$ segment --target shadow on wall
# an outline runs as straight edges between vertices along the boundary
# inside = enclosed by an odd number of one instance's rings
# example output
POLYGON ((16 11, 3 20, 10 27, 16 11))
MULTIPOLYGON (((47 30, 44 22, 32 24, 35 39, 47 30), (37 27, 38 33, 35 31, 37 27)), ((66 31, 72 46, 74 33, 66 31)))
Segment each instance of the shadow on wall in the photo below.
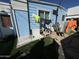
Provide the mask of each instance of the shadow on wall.
POLYGON ((72 35, 68 37, 61 41, 62 46, 64 51, 65 59, 79 59, 79 32, 75 33, 72 35))

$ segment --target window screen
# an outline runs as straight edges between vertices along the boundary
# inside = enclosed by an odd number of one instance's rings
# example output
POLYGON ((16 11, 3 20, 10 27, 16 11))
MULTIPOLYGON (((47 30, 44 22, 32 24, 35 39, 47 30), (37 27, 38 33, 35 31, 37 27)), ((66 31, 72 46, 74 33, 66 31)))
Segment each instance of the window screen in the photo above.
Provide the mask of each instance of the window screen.
POLYGON ((40 18, 47 19, 49 19, 49 13, 50 12, 46 11, 39 10, 39 14, 40 18))
POLYGON ((3 15, 1 16, 2 20, 2 26, 5 27, 12 27, 11 20, 9 15, 3 15))
POLYGON ((39 14, 40 18, 44 18, 44 11, 39 11, 39 14))

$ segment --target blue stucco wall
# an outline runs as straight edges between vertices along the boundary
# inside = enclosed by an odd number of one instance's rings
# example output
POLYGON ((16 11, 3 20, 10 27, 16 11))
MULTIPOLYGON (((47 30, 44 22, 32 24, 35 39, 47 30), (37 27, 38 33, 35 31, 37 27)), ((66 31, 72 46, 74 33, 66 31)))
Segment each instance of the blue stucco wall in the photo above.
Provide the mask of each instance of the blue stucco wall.
MULTIPOLYGON (((62 19, 62 15, 66 15, 66 10, 60 9, 59 8, 58 16, 58 20, 56 21, 60 22, 62 19)), ((65 17, 64 20, 65 22, 65 17)))
POLYGON ((23 11, 15 10, 14 17, 15 15, 15 22, 17 23, 16 26, 18 27, 18 31, 20 36, 28 36, 29 34, 29 30, 28 17, 28 12, 23 11))
MULTIPOLYGON (((36 29, 39 28, 39 24, 37 23, 35 23, 35 21, 33 17, 32 18, 32 14, 37 14, 38 15, 39 10, 43 10, 51 12, 49 14, 50 17, 48 18, 52 20, 52 25, 55 24, 56 16, 57 15, 53 15, 53 10, 56 10, 58 8, 55 6, 53 6, 41 4, 30 2, 29 5, 30 10, 30 14, 31 26, 32 29, 36 29)), ((59 16, 58 14, 58 20, 56 21, 60 22, 62 19, 62 15, 65 15, 67 13, 63 10, 61 9, 60 8, 58 12, 59 16)))
MULTIPOLYGON (((32 14, 37 14, 38 15, 39 10, 49 11, 50 12, 49 15, 50 17, 48 18, 52 20, 52 24, 51 22, 52 26, 54 23, 55 25, 56 15, 53 15, 53 10, 56 10, 58 8, 55 6, 46 5, 35 3, 29 2, 29 10, 30 14, 29 12, 30 16, 30 21, 31 29, 39 29, 40 28, 40 24, 35 22, 35 20, 32 16, 32 14)), ((29 30, 28 17, 28 13, 23 11, 15 11, 15 15, 14 16, 16 15, 15 23, 17 21, 16 27, 17 25, 19 30, 19 35, 22 36, 30 35, 29 34, 29 30)), ((58 21, 59 23, 62 19, 62 15, 65 15, 66 13, 64 10, 60 9, 59 10, 58 14, 59 12, 58 21)))

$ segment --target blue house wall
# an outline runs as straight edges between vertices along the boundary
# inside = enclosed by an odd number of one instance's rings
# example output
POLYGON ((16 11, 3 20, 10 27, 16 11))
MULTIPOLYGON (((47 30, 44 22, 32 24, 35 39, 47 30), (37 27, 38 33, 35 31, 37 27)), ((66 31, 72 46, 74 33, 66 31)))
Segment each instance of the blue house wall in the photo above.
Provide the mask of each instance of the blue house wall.
POLYGON ((11 8, 12 12, 11 11, 13 18, 16 30, 18 37, 20 37, 27 36, 25 37, 29 36, 29 28, 28 15, 27 2, 26 1, 28 0, 24 1, 25 0, 21 1, 21 0, 14 1, 15 0, 11 1, 12 10, 11 8))
MULTIPOLYGON (((53 10, 56 10, 57 8, 57 6, 47 5, 39 3, 31 2, 29 2, 29 10, 30 14, 29 12, 30 16, 30 21, 31 29, 39 29, 40 28, 40 24, 35 22, 35 20, 32 16, 32 14, 37 14, 38 16, 39 10, 49 11, 49 19, 53 22, 51 23, 52 25, 55 24, 56 16, 57 15, 53 15, 53 10)), ((15 25, 18 30, 19 37, 20 36, 30 35, 29 34, 29 29, 28 25, 29 27, 28 20, 28 12, 26 11, 27 12, 23 11, 19 11, 15 10, 15 14, 13 11, 14 15, 13 16, 16 24, 15 25)), ((61 16, 66 14, 64 10, 59 8, 58 16, 58 20, 56 21, 60 22, 62 18, 63 17, 61 16)))
POLYGON ((19 36, 28 36, 29 34, 29 30, 28 17, 28 12, 26 11, 14 10, 14 14, 15 20, 17 23, 18 30, 19 34, 18 32, 19 36))
MULTIPOLYGON (((35 21, 33 17, 32 18, 32 14, 37 14, 38 16, 39 10, 49 11, 50 13, 49 14, 49 18, 52 22, 52 26, 54 23, 55 25, 56 15, 53 14, 53 10, 56 10, 57 8, 57 6, 46 5, 34 2, 29 2, 29 10, 30 8, 29 12, 30 10, 30 15, 31 27, 32 29, 36 29, 39 28, 39 23, 35 23, 35 21)), ((59 23, 62 19, 62 15, 65 15, 66 13, 64 10, 59 8, 58 15, 58 19, 57 20, 59 23)))
MULTIPOLYGON (((58 15, 58 21, 57 19, 58 22, 62 21, 62 16, 65 15, 66 17, 66 10, 60 9, 59 8, 58 15)), ((67 21, 65 19, 64 17, 64 21, 67 21)))
MULTIPOLYGON (((33 16, 31 15, 35 14, 39 15, 39 10, 48 11, 49 13, 49 19, 53 22, 51 23, 52 25, 55 24, 56 16, 57 15, 53 15, 53 10, 56 10, 57 8, 57 6, 53 5, 55 6, 51 5, 48 5, 41 3, 29 2, 29 14, 30 18, 29 20, 28 17, 28 10, 26 10, 27 8, 27 6, 25 7, 25 3, 27 5, 25 1, 24 7, 24 11, 23 9, 23 5, 22 7, 23 3, 21 6, 21 4, 17 5, 19 3, 15 3, 14 6, 15 7, 11 6, 14 8, 11 8, 10 4, 8 2, 9 6, 9 14, 11 17, 12 26, 14 31, 17 32, 18 40, 17 46, 28 43, 29 41, 36 40, 37 38, 37 40, 43 37, 44 36, 40 35, 39 29, 40 31, 40 24, 35 22, 35 20, 33 16), (29 34, 30 36, 29 31, 29 21, 30 19, 30 26, 33 31, 34 38, 33 39, 29 39, 29 34)), ((56 21, 60 22, 62 19, 62 15, 65 15, 66 13, 64 10, 59 8, 58 15, 58 20, 56 21)), ((4 7, 3 10, 4 11, 6 11, 7 13, 8 8, 5 9, 4 7)), ((0 9, 1 12, 2 10, 3 9, 0 9)), ((6 32, 6 29, 5 30, 6 32)))

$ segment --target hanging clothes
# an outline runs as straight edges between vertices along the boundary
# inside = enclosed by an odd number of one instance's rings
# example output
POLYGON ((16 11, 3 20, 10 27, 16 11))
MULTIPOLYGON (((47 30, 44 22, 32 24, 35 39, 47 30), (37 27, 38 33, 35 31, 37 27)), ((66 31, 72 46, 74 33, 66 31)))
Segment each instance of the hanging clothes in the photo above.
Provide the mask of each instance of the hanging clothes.
POLYGON ((64 32, 65 28, 65 21, 61 21, 59 26, 60 28, 60 32, 64 32))
POLYGON ((42 19, 41 17, 40 22, 40 29, 41 29, 45 31, 46 27, 46 25, 45 22, 46 24, 45 20, 47 19, 42 19))
POLYGON ((38 23, 40 22, 40 16, 33 14, 34 19, 35 17, 35 22, 38 23))
POLYGON ((72 29, 72 31, 75 31, 75 29, 77 26, 77 20, 73 20, 72 29))
POLYGON ((72 29, 73 21, 72 20, 68 20, 67 26, 66 29, 66 33, 70 32, 68 31, 72 29))

